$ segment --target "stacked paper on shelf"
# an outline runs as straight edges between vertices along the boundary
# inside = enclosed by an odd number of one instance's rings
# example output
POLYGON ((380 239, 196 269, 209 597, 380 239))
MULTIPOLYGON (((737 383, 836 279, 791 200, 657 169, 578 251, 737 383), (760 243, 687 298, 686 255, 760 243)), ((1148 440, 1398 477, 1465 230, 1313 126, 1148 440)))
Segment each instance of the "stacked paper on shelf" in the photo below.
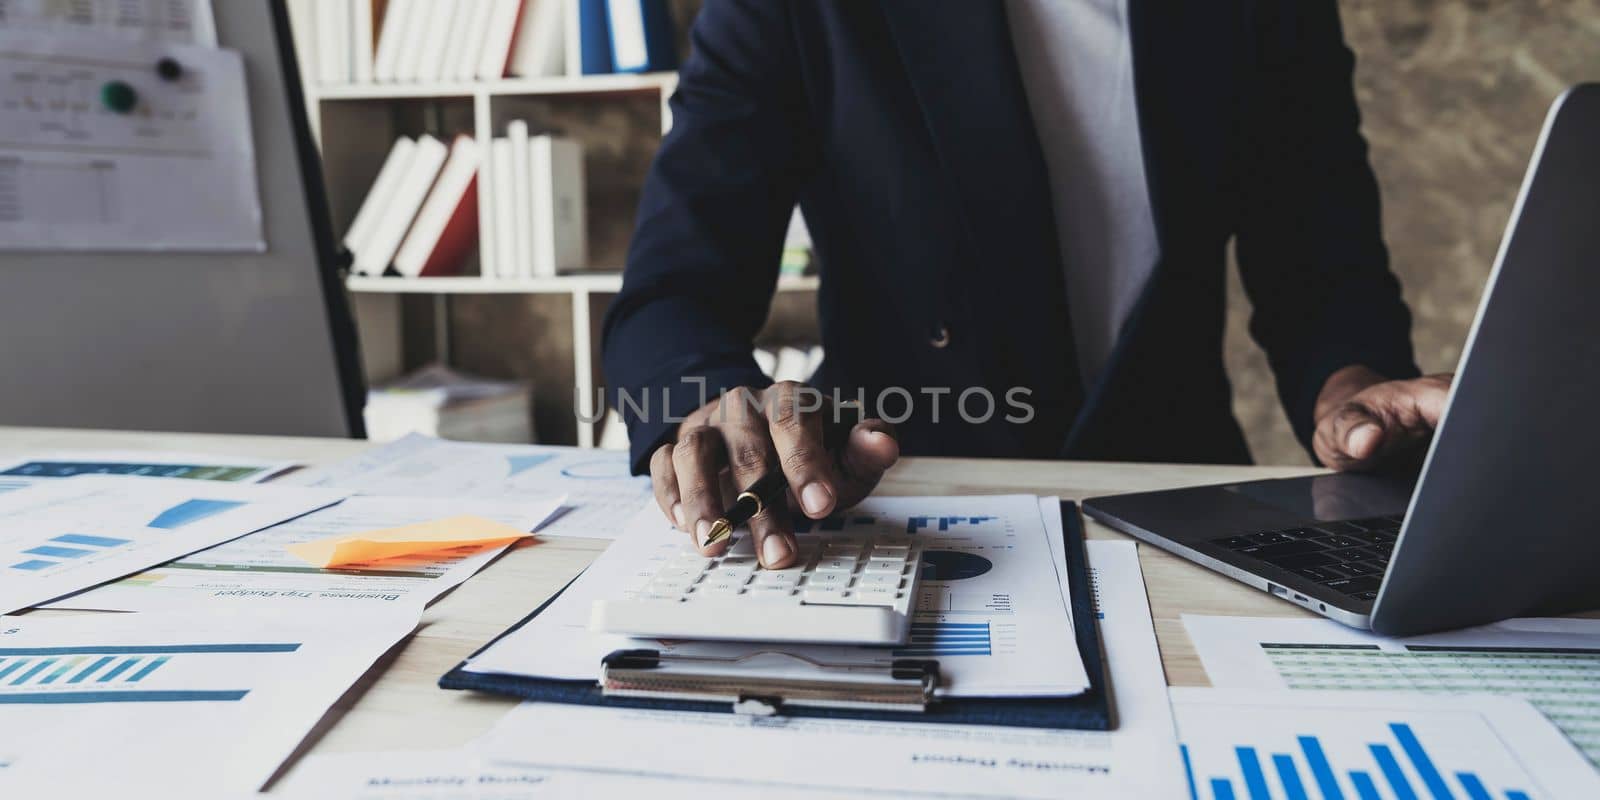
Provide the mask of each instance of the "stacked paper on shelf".
POLYGON ((413 433, 454 440, 513 443, 528 443, 534 434, 531 419, 531 386, 524 382, 497 381, 466 375, 441 365, 431 365, 389 384, 369 391, 364 416, 369 439, 380 442, 393 441, 413 433))

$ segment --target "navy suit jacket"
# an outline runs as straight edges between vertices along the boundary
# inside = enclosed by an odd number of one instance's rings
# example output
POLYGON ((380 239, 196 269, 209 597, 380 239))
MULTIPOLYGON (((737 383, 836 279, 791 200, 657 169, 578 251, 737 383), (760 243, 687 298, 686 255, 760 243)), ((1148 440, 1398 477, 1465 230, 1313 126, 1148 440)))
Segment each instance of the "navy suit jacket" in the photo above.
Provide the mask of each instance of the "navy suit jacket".
MULTIPOLYGON (((1268 355, 1281 400, 1302 442, 1309 442, 1314 402, 1329 374, 1360 363, 1392 378, 1415 376, 1408 315, 1382 243, 1378 194, 1352 89, 1353 55, 1345 45, 1335 0, 1129 0, 1138 118, 1161 257, 1106 367, 1093 386, 1080 386, 1046 168, 1000 0, 707 0, 693 27, 692 49, 671 104, 672 124, 645 184, 623 284, 604 321, 604 381, 634 399, 620 408, 629 425, 636 471, 703 397, 700 392, 769 384, 750 354, 774 292, 786 224, 796 201, 803 209, 821 266, 818 305, 826 360, 814 383, 900 415, 904 398, 882 391, 898 386, 927 401, 898 427, 905 454, 1187 462, 1248 463, 1250 455, 1234 416, 1223 357, 1227 247, 1231 240, 1252 305, 1251 333, 1268 355), (971 386, 987 389, 1001 406, 987 422, 973 424, 955 412, 954 399, 971 386), (1023 424, 1003 420, 1008 390, 1036 412, 1023 424), (936 423, 932 387, 949 388, 936 423)), ((977 417, 985 406, 976 395, 966 407, 977 417)))

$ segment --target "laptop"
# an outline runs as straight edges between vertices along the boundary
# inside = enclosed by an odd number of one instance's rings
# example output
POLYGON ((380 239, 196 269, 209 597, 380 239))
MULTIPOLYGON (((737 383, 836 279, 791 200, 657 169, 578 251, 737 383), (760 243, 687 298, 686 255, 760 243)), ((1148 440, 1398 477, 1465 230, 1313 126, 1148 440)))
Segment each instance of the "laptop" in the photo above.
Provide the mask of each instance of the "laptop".
POLYGON ((1342 623, 1388 635, 1409 635, 1457 628, 1511 618, 1600 608, 1600 349, 1600 83, 1568 89, 1550 111, 1465 347, 1443 417, 1419 467, 1408 474, 1334 474, 1094 498, 1082 504, 1087 515, 1115 529, 1342 623))

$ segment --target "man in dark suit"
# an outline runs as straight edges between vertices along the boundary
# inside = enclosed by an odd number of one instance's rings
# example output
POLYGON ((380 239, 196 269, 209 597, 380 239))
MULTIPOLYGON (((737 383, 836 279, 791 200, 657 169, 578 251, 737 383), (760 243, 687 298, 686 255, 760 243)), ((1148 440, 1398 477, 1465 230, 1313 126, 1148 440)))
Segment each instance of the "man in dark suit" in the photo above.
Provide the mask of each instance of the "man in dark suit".
MULTIPOLYGON (((1378 194, 1362 134, 1335 0, 947 0, 706 0, 672 105, 673 123, 646 183, 623 287, 605 319, 605 371, 630 430, 636 471, 650 470, 663 511, 699 544, 722 509, 721 481, 746 486, 767 469, 783 469, 797 510, 817 518, 863 498, 899 454, 1241 463, 1250 457, 1234 416, 1222 352, 1226 248, 1231 239, 1254 310, 1251 332, 1268 353, 1281 399, 1299 437, 1324 464, 1364 468, 1427 438, 1443 404, 1449 376, 1419 378, 1409 339, 1410 320, 1381 239, 1378 194), (772 383, 752 360, 752 341, 770 305, 786 223, 798 201, 822 265, 818 300, 826 361, 808 387, 772 383), (824 431, 841 400, 861 405, 867 419, 834 441, 824 431)), ((764 565, 786 566, 795 552, 787 509, 771 509, 751 523, 764 565)))

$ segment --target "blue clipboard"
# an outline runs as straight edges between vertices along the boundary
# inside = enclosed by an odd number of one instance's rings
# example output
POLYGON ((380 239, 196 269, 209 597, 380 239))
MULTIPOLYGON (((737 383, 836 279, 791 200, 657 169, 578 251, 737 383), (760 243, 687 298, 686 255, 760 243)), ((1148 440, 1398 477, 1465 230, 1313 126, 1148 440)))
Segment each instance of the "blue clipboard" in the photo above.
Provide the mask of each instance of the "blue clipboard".
MULTIPOLYGON (((847 708, 784 707, 785 716, 1086 730, 1113 730, 1114 720, 1084 547, 1083 527, 1076 503, 1062 501, 1061 508, 1072 611, 1078 648, 1091 686, 1083 693, 1066 698, 940 698, 920 712, 888 711, 847 708)), ((730 704, 646 698, 606 696, 594 680, 560 680, 467 672, 464 662, 439 679, 440 688, 492 693, 545 702, 667 710, 734 713, 730 704)), ((559 596, 559 592, 524 619, 481 649, 479 653, 537 616, 559 596)))

